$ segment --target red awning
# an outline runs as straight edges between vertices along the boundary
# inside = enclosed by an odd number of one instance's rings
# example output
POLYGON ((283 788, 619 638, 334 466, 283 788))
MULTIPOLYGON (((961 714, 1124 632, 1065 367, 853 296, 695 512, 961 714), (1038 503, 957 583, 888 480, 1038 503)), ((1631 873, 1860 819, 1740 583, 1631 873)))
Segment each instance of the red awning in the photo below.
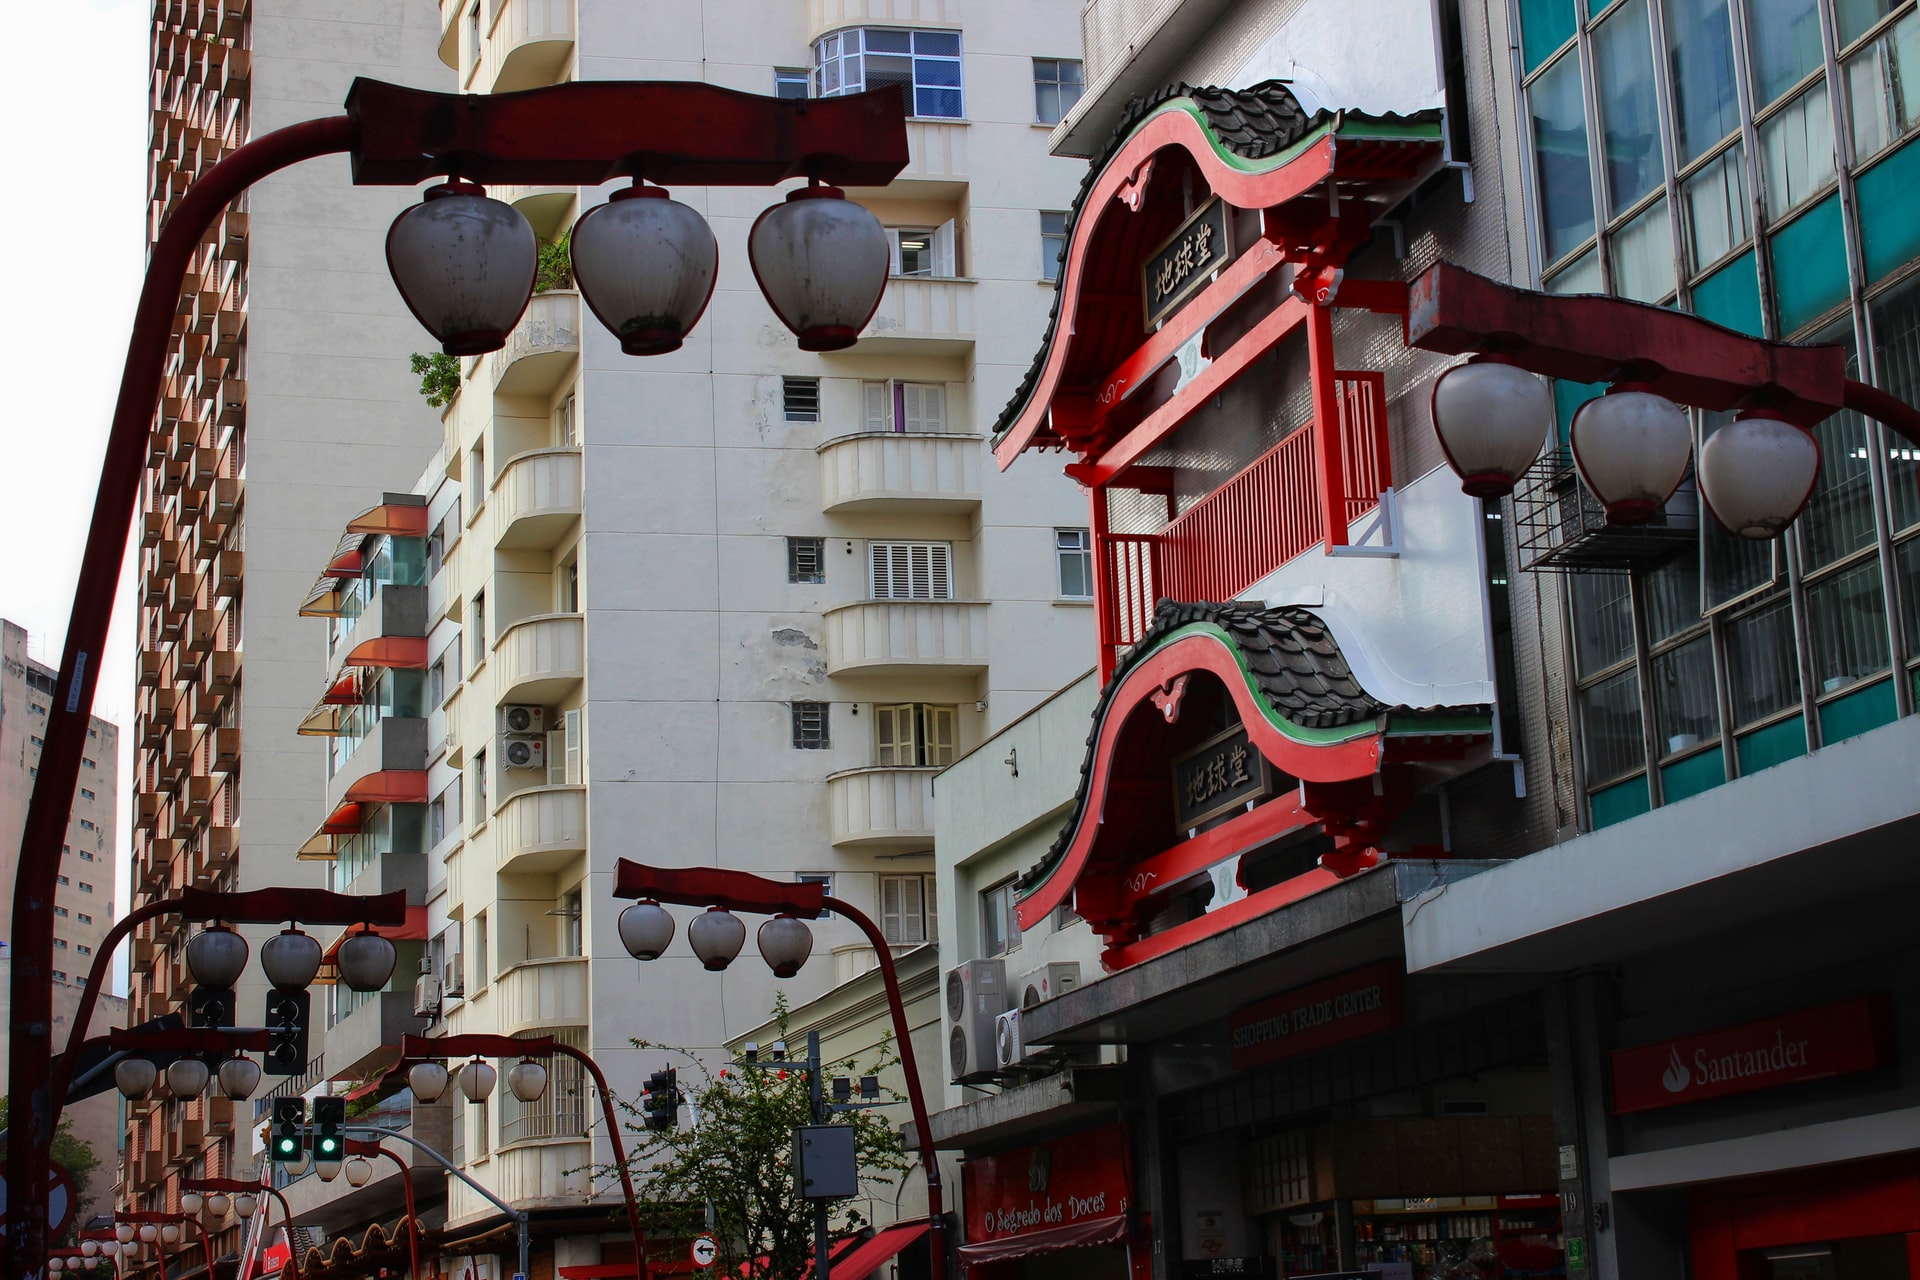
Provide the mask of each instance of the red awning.
POLYGON ((333 835, 345 835, 356 834, 362 829, 363 815, 363 807, 361 803, 349 801, 340 805, 326 818, 320 829, 320 834, 333 835))
MULTIPOLYGON (((397 926, 372 926, 371 931, 392 941, 425 940, 428 936, 428 910, 424 905, 416 906, 408 905, 405 923, 397 926)), ((350 929, 342 932, 327 949, 323 957, 323 963, 331 965, 335 961, 341 944, 350 933, 362 931, 360 926, 354 926, 350 929)))
POLYGON ((369 774, 353 782, 346 790, 344 800, 378 803, 427 803, 427 774, 425 770, 384 770, 369 774))
POLYGON ((364 558, 359 548, 355 547, 342 552, 329 561, 324 570, 326 576, 342 578, 359 577, 364 568, 364 558))
POLYGON ((360 701, 359 678, 357 674, 350 673, 345 675, 328 688, 322 699, 322 705, 339 706, 355 705, 360 701))
POLYGON ((341 580, 323 574, 304 599, 297 612, 301 617, 338 617, 341 611, 343 584, 341 580))
POLYGON ((423 637, 397 636, 383 636, 364 641, 354 647, 345 658, 344 665, 351 667, 376 667, 425 670, 427 666, 427 639, 423 637))
POLYGON ((930 1226, 924 1219, 888 1227, 832 1263, 829 1280, 866 1280, 883 1264, 927 1234, 930 1226))
POLYGON ((362 512, 347 523, 346 530, 350 534, 424 537, 428 531, 428 510, 423 500, 412 503, 387 502, 362 512))
POLYGON ((1063 1250, 1093 1246, 1125 1244, 1129 1225, 1124 1215, 1111 1215, 1047 1229, 961 1246, 957 1251, 963 1266, 1010 1261, 1063 1250))

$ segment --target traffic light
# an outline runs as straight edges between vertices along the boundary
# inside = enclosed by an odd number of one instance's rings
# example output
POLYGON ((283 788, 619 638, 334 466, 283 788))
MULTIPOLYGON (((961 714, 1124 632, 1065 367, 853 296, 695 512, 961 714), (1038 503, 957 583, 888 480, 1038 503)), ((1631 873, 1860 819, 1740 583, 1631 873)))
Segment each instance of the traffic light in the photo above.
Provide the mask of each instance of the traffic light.
POLYGON ((310 1008, 310 993, 305 989, 290 991, 274 989, 267 992, 264 1021, 270 1037, 262 1066, 267 1075, 297 1075, 304 1071, 308 1060, 308 1020, 310 1008))
POLYGON ((345 1121, 345 1098, 340 1096, 318 1096, 313 1101, 313 1153, 316 1161, 343 1160, 345 1155, 343 1126, 345 1121))
POLYGON ((189 994, 188 1003, 191 1025, 198 1028, 230 1028, 234 1026, 235 994, 231 987, 218 987, 196 986, 189 994))
POLYGON ((680 1097, 677 1087, 677 1071, 670 1067, 648 1076, 643 1104, 644 1119, 648 1129, 657 1132, 669 1131, 676 1128, 680 1097))
POLYGON ((282 1097, 273 1099, 270 1144, 271 1159, 276 1163, 297 1164, 304 1160, 305 1146, 306 1100, 301 1097, 282 1097))

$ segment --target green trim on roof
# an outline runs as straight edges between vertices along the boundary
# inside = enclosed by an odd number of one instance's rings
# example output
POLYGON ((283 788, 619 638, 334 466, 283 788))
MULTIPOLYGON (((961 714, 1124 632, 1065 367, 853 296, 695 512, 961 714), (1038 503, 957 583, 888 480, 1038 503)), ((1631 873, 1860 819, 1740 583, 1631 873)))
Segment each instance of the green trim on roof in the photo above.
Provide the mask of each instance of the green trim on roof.
POLYGON ((1215 639, 1232 655, 1244 681, 1266 721, 1286 737, 1310 746, 1337 745, 1380 732, 1382 727, 1380 718, 1363 720, 1328 728, 1317 728, 1300 725, 1289 719, 1270 702, 1250 671, 1240 647, 1225 629, 1214 623, 1197 622, 1188 624, 1170 632, 1151 648, 1129 662, 1135 665, 1172 644, 1195 635, 1207 635, 1215 639))

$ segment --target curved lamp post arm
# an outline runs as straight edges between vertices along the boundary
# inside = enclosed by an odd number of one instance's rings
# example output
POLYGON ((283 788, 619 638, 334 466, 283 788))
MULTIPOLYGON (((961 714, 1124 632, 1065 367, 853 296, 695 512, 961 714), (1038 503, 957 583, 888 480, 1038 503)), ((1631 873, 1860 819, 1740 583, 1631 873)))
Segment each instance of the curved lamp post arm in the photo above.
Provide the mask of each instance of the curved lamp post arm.
POLYGON ((410 1280, 419 1280, 419 1230, 414 1191, 411 1180, 411 1167, 396 1153, 384 1147, 379 1139, 347 1139, 346 1148, 348 1155, 384 1157, 392 1161, 399 1170, 403 1191, 410 1250, 410 1280))
POLYGON ((71 1083, 79 1049, 87 1034, 101 991, 106 986, 117 947, 141 924, 180 908, 179 898, 165 898, 152 901, 130 912, 114 924, 96 947, 95 954, 64 1049, 58 1059, 49 1063, 48 1079, 50 1128, 57 1128, 71 1083))
POLYGON ((636 1196, 625 1148, 608 1084, 600 1068, 586 1052, 555 1040, 551 1046, 554 1052, 579 1062, 591 1076, 598 1091, 614 1160, 618 1170, 627 1207, 636 1255, 636 1273, 639 1280, 651 1280, 645 1234, 639 1218, 636 1196))
POLYGON ((481 1196, 506 1216, 516 1221, 518 1227, 520 1274, 528 1274, 529 1247, 527 1214, 504 1201, 462 1169, 454 1164, 445 1154, 406 1133, 369 1126, 346 1125, 343 1131, 378 1142, 390 1138, 402 1141, 431 1158, 443 1169, 481 1196))
POLYGON ((281 1191, 267 1183, 262 1187, 280 1207, 283 1215, 283 1232, 286 1237, 288 1248, 288 1268, 293 1280, 300 1280, 299 1268, 298 1249, 292 1234, 293 1217, 289 1204, 281 1191))

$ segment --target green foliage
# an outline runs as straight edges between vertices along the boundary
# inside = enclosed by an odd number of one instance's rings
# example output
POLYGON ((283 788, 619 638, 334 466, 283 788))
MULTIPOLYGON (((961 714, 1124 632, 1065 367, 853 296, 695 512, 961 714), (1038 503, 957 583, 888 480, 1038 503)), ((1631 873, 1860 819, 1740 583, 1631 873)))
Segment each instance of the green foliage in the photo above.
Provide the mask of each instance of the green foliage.
POLYGON ((430 354, 413 353, 410 357, 410 370, 421 378, 419 392, 433 408, 443 408, 451 403, 460 390, 461 382, 459 360, 443 351, 430 354))
MULTIPOLYGON (((65 1169, 71 1177, 75 1194, 75 1212, 65 1237, 56 1243, 70 1243, 77 1238, 78 1225, 88 1198, 88 1191, 91 1175, 102 1163, 91 1147, 73 1134, 71 1115, 64 1115, 55 1133, 51 1146, 51 1158, 65 1169)), ((8 1098, 0 1095, 0 1130, 8 1127, 8 1098)), ((4 1155, 6 1144, 0 1140, 0 1156, 4 1155)))
POLYGON ((573 287, 570 256, 570 234, 564 234, 554 241, 539 244, 534 293, 540 293, 573 287))
MULTIPOLYGON (((692 1105, 697 1124, 683 1113, 678 1129, 658 1133, 647 1130, 637 1106, 621 1101, 630 1116, 629 1161, 648 1233, 683 1239, 706 1229, 708 1205, 722 1257, 713 1274, 736 1272, 741 1262, 767 1257, 767 1277, 798 1277, 813 1256, 813 1204, 797 1195, 791 1159, 793 1129, 810 1123, 806 1073, 801 1069, 729 1067, 712 1076, 686 1052, 635 1039, 637 1049, 662 1049, 677 1056, 681 1091, 692 1105)), ((834 1120, 855 1127, 862 1195, 873 1195, 909 1166, 890 1108, 842 1114, 834 1120)), ((859 1064, 849 1060, 824 1065, 825 1078, 879 1074, 899 1061, 888 1043, 874 1062, 859 1064)), ((831 1203, 835 1231, 854 1230, 866 1223, 853 1200, 831 1203)), ((787 1009, 783 996, 774 1011, 783 1038, 786 1032, 787 1009)))

